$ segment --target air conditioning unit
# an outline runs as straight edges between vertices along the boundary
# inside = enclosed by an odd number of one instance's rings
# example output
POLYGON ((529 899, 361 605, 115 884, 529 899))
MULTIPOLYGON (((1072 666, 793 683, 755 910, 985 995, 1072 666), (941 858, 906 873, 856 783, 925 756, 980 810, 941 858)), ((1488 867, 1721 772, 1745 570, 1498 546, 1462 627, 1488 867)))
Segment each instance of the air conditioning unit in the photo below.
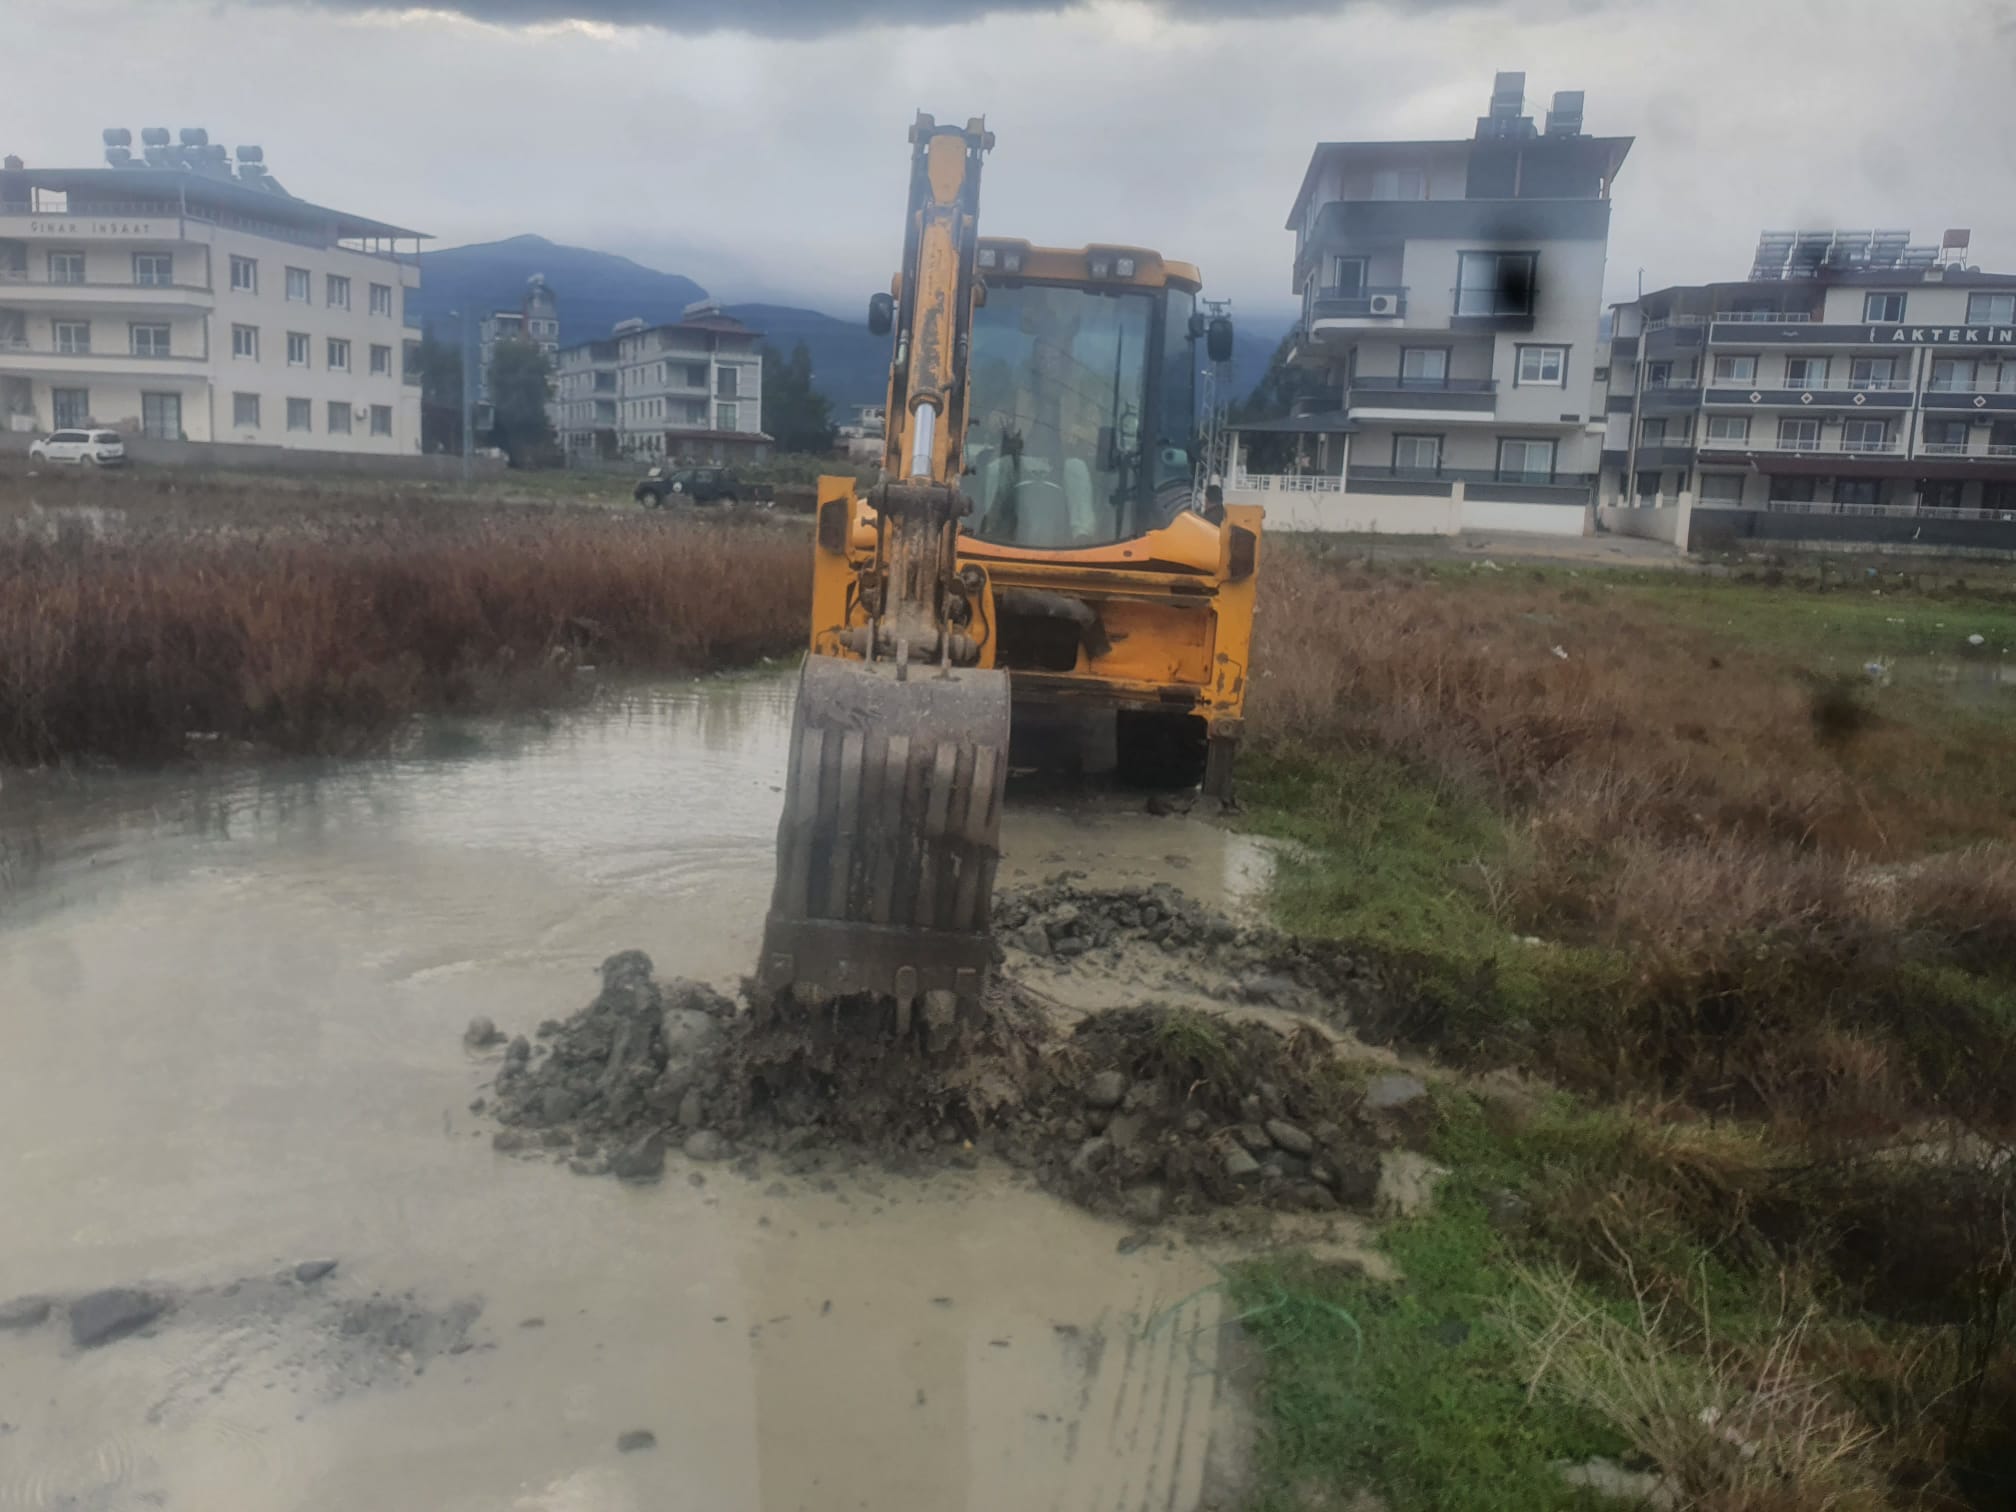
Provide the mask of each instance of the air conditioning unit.
POLYGON ((1371 315, 1379 316, 1384 315, 1388 316, 1398 314, 1400 302, 1398 295, 1388 294, 1376 294, 1369 297, 1368 310, 1371 315))

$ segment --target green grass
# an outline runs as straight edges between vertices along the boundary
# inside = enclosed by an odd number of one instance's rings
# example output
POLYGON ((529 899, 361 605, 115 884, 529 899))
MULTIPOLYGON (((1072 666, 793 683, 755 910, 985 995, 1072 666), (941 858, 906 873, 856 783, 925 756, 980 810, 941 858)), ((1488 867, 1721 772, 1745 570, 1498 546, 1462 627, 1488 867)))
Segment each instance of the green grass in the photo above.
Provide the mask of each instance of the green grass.
POLYGON ((1544 1394, 1529 1396, 1526 1352, 1508 1323, 1510 1312, 1528 1304, 1513 1254, 1486 1218, 1475 1169, 1454 1176, 1434 1213, 1390 1227, 1380 1242, 1403 1273, 1398 1283, 1373 1282, 1355 1267, 1320 1264, 1305 1257, 1274 1257, 1246 1263, 1231 1274, 1231 1297, 1268 1362, 1261 1404, 1267 1420, 1254 1512, 1296 1512, 1312 1506, 1342 1506, 1350 1489, 1375 1489, 1395 1512, 1544 1512, 1584 1504, 1566 1489, 1553 1465, 1622 1449, 1616 1434, 1589 1414, 1544 1394))

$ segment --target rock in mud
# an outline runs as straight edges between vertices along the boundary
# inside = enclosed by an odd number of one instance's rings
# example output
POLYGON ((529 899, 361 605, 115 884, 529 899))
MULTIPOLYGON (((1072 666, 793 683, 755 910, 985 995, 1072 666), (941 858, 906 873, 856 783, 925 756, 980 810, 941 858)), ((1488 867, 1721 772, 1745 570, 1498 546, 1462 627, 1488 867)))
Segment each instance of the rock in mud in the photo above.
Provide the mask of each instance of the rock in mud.
POLYGON ((164 1295, 133 1288, 113 1288, 89 1294, 72 1302, 68 1310, 72 1340, 80 1349, 99 1346, 143 1328, 168 1310, 171 1301, 164 1295))
POLYGON ((1128 1091, 1128 1081, 1125 1075, 1116 1069, 1098 1072, 1085 1083, 1084 1100, 1087 1106, 1094 1109, 1109 1110, 1119 1107, 1128 1091))
POLYGON ((1011 940, 1020 949, 1033 956, 1046 957, 1052 953, 1048 934, 1039 922, 1031 922, 1013 933, 1011 940))
POLYGON ((1257 1157, 1274 1149, 1273 1141, 1261 1124, 1250 1122, 1237 1125, 1232 1131, 1233 1138, 1245 1149, 1257 1157))
POLYGON ((49 1317, 53 1306, 52 1298, 44 1296, 24 1296, 0 1305, 0 1331, 25 1329, 38 1326, 49 1317))
POLYGON ((690 1130, 698 1129, 704 1126, 706 1119, 705 1099, 698 1088, 691 1088, 684 1093, 678 1104, 678 1124, 690 1130))
POLYGON ((517 1073, 524 1070, 531 1058, 531 1046, 529 1041, 521 1034, 510 1041, 505 1054, 505 1068, 507 1072, 517 1073))
POLYGON ((659 1133, 654 1132, 626 1147, 613 1157, 609 1163, 610 1172, 622 1180, 636 1182, 657 1181, 662 1175, 665 1163, 665 1141, 659 1133))
POLYGON ((1167 1202, 1166 1189, 1158 1184, 1148 1184, 1130 1188, 1123 1193, 1121 1203, 1123 1214, 1138 1225, 1151 1226, 1161 1222, 1166 1210, 1167 1202))
POLYGON ((683 1152, 689 1160, 711 1162, 722 1160, 730 1154, 730 1148, 727 1139, 718 1131, 710 1129, 700 1129, 688 1135, 683 1144, 683 1152))
POLYGON ((331 1259, 315 1259, 301 1262, 295 1266, 293 1273, 295 1279, 299 1284, 308 1285, 320 1281, 328 1276, 337 1269, 338 1261, 331 1259))
POLYGON ((1290 1154, 1307 1157, 1313 1152, 1315 1146, 1312 1134, 1285 1120, 1276 1118, 1268 1120, 1263 1127, 1272 1143, 1290 1154))
POLYGON ((1427 1088, 1419 1078, 1405 1073, 1390 1073, 1373 1078, 1366 1086, 1363 1106, 1366 1113, 1372 1116, 1387 1116, 1398 1115, 1420 1104, 1427 1096, 1427 1088))
POLYGON ((1224 1152, 1222 1164, 1225 1176, 1236 1182, 1247 1182, 1258 1178, 1261 1173, 1260 1163, 1243 1148, 1233 1147, 1224 1152))
POLYGON ((479 1015, 471 1019, 465 1031, 464 1044, 471 1049, 483 1049, 503 1042, 505 1037, 489 1017, 479 1015))
POLYGON ((645 1429, 635 1429, 624 1432, 617 1438, 616 1447, 621 1452, 628 1453, 655 1448, 657 1441, 655 1435, 652 1431, 645 1429))

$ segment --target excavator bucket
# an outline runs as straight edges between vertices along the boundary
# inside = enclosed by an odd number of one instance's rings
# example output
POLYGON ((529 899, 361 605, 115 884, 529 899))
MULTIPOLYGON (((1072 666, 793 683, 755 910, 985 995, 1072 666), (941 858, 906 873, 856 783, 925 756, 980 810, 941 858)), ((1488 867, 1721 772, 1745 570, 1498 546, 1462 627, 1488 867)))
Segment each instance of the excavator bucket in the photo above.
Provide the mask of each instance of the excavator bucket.
POLYGON ((867 993, 894 1000, 898 1029, 907 1029, 915 1003, 976 1011, 991 962, 989 919, 1008 755, 1010 700, 1005 672, 859 661, 814 654, 804 663, 794 715, 786 796, 779 830, 777 874, 759 968, 759 983, 778 1012, 867 993))

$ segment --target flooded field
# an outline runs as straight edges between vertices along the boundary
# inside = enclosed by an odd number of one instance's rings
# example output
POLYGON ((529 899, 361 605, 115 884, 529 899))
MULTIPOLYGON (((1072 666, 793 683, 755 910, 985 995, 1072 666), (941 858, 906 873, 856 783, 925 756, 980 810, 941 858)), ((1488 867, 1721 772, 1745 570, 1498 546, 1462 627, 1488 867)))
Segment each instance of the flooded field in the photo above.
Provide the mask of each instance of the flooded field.
MULTIPOLYGON (((567 1509, 1193 1507, 1206 1504, 1218 1375, 1218 1302, 1203 1258, 1162 1244, 1116 1253, 1124 1229, 1065 1207, 1005 1169, 802 1182, 673 1167, 661 1186, 636 1188, 498 1156, 472 1103, 492 1069, 459 1042, 472 1015, 524 1027, 586 1003, 605 955, 638 946, 671 973, 729 987, 753 963, 767 894, 789 715, 788 679, 650 687, 558 724, 436 727, 424 753, 390 761, 76 777, 8 776, 0 795, 0 986, 9 1054, 0 1063, 1 1299, 53 1295, 54 1316, 7 1332, 0 1358, 0 1507, 567 1509), (90 1346, 59 1302, 101 1288, 138 1288, 173 1306, 139 1333, 90 1346)), ((1171 880, 1202 901, 1238 909, 1266 879, 1266 855, 1253 842, 1185 817, 1148 818, 1133 801, 1023 796, 1006 823, 1004 886, 1074 867, 1099 880, 1171 880)))

